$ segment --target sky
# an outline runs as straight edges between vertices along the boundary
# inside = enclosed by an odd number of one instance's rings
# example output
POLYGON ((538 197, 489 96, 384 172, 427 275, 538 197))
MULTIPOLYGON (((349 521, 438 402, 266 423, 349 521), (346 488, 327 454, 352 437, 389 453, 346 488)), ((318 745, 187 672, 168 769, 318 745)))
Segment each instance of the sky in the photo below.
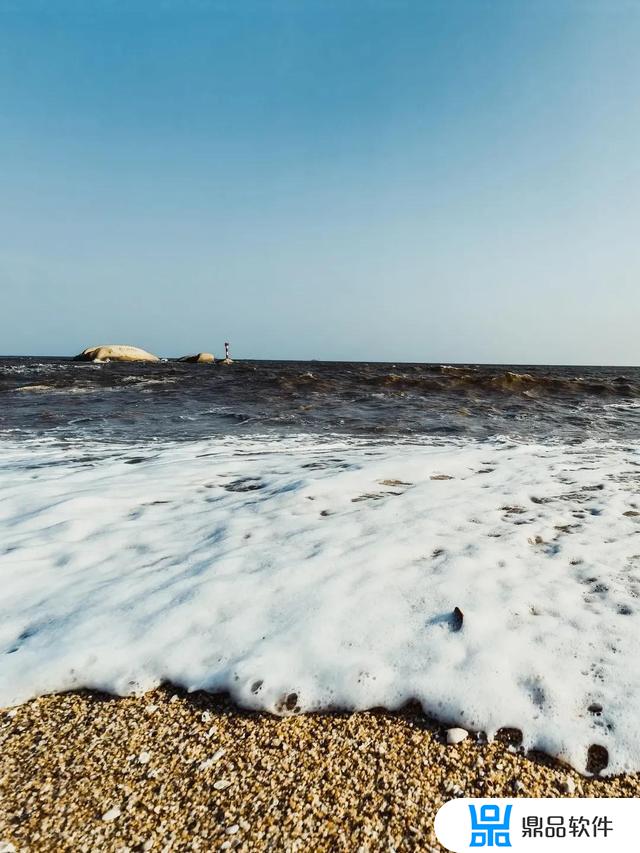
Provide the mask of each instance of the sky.
POLYGON ((128 343, 171 357, 204 350, 219 355, 227 339, 236 358, 583 364, 640 364, 640 3, 629 0, 164 0, 0 0, 0 354, 70 355, 102 343, 128 343))

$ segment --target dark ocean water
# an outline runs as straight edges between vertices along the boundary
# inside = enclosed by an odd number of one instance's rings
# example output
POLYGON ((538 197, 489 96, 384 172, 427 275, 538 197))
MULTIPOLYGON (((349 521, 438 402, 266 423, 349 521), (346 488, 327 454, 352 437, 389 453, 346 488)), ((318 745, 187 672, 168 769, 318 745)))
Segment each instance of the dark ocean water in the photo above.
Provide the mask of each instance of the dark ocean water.
POLYGON ((579 442, 590 438, 623 440, 640 438, 640 368, 525 366, 241 361, 229 366, 193 365, 169 361, 155 364, 84 363, 60 358, 0 358, 0 434, 14 438, 46 436, 68 440, 82 438, 122 441, 195 439, 224 434, 304 433, 409 438, 442 437, 483 439, 503 434, 526 440, 579 442))

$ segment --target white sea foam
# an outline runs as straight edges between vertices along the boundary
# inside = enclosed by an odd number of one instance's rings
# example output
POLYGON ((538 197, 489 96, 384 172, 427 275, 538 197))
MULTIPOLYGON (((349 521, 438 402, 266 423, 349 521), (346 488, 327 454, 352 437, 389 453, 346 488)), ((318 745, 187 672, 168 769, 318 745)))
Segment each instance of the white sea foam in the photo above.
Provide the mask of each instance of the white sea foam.
POLYGON ((43 693, 85 686, 125 694, 168 680, 191 689, 228 690, 242 705, 282 712, 293 709, 396 707, 416 697, 428 712, 448 722, 493 733, 502 725, 522 729, 526 746, 544 749, 584 770, 588 745, 603 744, 611 754, 607 772, 640 769, 640 550, 639 447, 591 443, 574 447, 517 445, 503 439, 492 444, 389 447, 300 437, 281 441, 227 439, 170 446, 62 449, 55 444, 4 442, 0 447, 0 705, 11 705, 43 693), (455 606, 464 613, 462 628, 456 631, 455 606))
POLYGON ((36 393, 36 394, 45 393, 48 395, 65 395, 94 394, 101 389, 93 385, 57 386, 50 384, 37 384, 20 386, 13 389, 13 393, 23 394, 36 393))

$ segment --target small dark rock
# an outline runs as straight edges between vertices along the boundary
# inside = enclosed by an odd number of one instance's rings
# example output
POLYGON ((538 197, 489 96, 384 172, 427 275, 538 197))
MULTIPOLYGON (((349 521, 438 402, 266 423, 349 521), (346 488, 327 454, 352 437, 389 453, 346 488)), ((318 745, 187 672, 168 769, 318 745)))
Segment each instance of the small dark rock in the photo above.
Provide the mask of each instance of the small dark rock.
POLYGON ((456 632, 461 630, 463 625, 464 615, 461 609, 456 606, 453 611, 451 621, 451 629, 456 632))
POLYGON ((298 697, 296 693, 291 693, 287 695, 285 702, 285 706, 287 710, 292 711, 296 708, 298 697))
POLYGON ((592 744, 589 748, 586 768, 587 772, 596 775, 606 768, 609 762, 609 758, 607 749, 604 746, 596 744, 592 744))
POLYGON ((509 727, 505 727, 498 730, 495 737, 500 742, 515 747, 522 747, 523 735, 522 731, 516 728, 509 727))

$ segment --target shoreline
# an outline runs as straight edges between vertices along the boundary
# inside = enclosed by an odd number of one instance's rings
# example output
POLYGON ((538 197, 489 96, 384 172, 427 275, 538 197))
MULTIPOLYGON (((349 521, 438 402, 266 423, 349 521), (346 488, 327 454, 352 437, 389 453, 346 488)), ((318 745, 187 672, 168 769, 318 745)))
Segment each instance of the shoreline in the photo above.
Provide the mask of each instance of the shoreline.
POLYGON ((121 697, 90 691, 47 695, 0 713, 0 842, 13 844, 16 850, 103 850, 108 851, 265 849, 330 851, 441 850, 433 833, 433 818, 440 805, 457 796, 640 797, 640 774, 588 778, 547 756, 517 752, 504 737, 485 744, 472 736, 455 745, 446 745, 446 729, 412 705, 399 711, 336 712, 278 717, 237 707, 227 696, 181 690, 168 684, 141 696, 121 697))
POLYGON ((8 476, 3 505, 7 533, 4 557, 6 651, 0 660, 0 705, 11 706, 35 695, 91 684, 120 695, 168 682, 230 691, 240 704, 272 711, 294 693, 299 709, 396 707, 399 700, 414 698, 440 719, 492 733, 504 725, 520 728, 527 746, 543 749, 584 770, 589 745, 607 747, 610 773, 636 768, 640 728, 632 712, 640 700, 636 664, 640 650, 636 626, 640 571, 637 543, 640 508, 634 504, 639 462, 628 448, 517 445, 358 447, 339 441, 326 446, 306 440, 198 442, 163 448, 88 452, 86 448, 17 447, 2 460, 8 476))

